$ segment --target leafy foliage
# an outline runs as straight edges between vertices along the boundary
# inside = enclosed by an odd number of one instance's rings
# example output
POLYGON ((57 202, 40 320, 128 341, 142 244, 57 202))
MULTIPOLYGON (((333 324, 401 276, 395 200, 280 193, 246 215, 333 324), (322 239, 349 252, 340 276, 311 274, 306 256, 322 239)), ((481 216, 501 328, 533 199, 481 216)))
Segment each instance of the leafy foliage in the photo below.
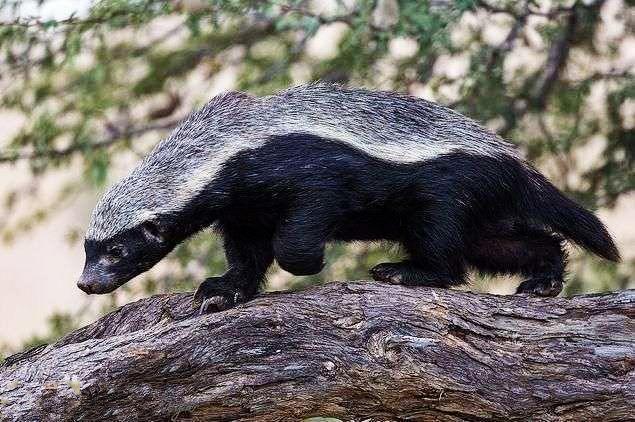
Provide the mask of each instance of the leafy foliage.
MULTIPOLYGON (((635 90, 632 67, 620 62, 620 44, 632 35, 633 22, 625 21, 623 30, 606 37, 605 1, 460 1, 370 0, 322 2, 294 1, 204 0, 155 1, 143 0, 98 0, 85 16, 71 16, 61 21, 21 17, 20 1, 0 0, 4 21, 0 26, 0 107, 24 115, 24 126, 0 151, 0 164, 11 165, 27 160, 35 177, 80 163, 85 176, 63 189, 56 202, 35 215, 24 216, 12 225, 0 223, 3 239, 12 239, 83 190, 101 190, 112 181, 111 168, 126 157, 142 155, 150 145, 143 140, 149 136, 155 143, 191 109, 209 99, 222 77, 235 74, 234 87, 263 95, 294 84, 318 79, 421 93, 484 123, 522 147, 530 159, 547 170, 556 184, 591 208, 610 207, 635 187, 633 168, 635 153, 634 124, 626 115, 634 110, 635 90), (580 151, 599 141, 601 146, 589 165, 576 159, 580 151), (322 32, 336 29, 339 36, 330 53, 315 52, 331 43, 322 32)), ((201 235, 178 248, 170 257, 169 271, 146 276, 141 286, 144 293, 174 289, 192 289, 202 276, 223 271, 222 249, 216 237, 201 235)), ((275 276, 291 287, 336 278, 364 278, 366 267, 386 258, 386 250, 372 245, 334 245, 328 249, 330 266, 319 276, 289 280, 278 271, 275 276)), ((632 275, 633 261, 619 266, 598 263, 588 256, 576 254, 572 260, 590 271, 568 284, 570 292, 611 289, 632 283, 632 275), (604 280, 598 285, 588 280, 604 280)), ((617 20, 633 19, 633 5, 629 1, 618 10, 617 20)), ((12 190, 4 204, 10 212, 24 195, 12 190)), ((61 316, 52 329, 56 334, 73 325, 61 316)))

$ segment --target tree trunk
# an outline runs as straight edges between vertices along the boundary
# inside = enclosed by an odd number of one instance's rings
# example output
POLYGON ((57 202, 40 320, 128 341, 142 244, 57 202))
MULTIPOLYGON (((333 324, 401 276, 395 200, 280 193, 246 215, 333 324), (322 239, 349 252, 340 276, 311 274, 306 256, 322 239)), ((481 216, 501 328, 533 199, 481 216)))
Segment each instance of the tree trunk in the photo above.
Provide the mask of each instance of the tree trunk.
POLYGON ((632 418, 635 407, 635 338, 634 334, 635 290, 564 298, 537 298, 521 296, 497 296, 428 288, 412 288, 369 282, 332 283, 302 292, 264 294, 249 303, 220 313, 197 317, 191 309, 191 294, 159 295, 129 304, 50 345, 8 358, 0 369, 0 419, 14 421, 67 420, 298 420, 314 416, 332 417, 348 420, 564 420, 623 420, 632 418))

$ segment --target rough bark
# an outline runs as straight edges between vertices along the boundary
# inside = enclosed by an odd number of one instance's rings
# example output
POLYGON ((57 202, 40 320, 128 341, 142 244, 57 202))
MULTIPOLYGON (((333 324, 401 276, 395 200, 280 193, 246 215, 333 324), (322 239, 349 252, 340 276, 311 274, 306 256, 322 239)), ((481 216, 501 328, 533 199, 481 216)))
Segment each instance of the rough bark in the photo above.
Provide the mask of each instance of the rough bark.
POLYGON ((297 420, 313 416, 379 420, 411 419, 416 420, 624 420, 632 417, 635 406, 635 338, 634 333, 635 291, 552 299, 487 295, 428 288, 411 288, 368 282, 335 283, 301 292, 266 294, 242 306, 217 314, 195 316, 191 310, 191 294, 160 295, 134 302, 69 335, 57 343, 9 358, 0 369, 0 415, 2 420, 297 420))

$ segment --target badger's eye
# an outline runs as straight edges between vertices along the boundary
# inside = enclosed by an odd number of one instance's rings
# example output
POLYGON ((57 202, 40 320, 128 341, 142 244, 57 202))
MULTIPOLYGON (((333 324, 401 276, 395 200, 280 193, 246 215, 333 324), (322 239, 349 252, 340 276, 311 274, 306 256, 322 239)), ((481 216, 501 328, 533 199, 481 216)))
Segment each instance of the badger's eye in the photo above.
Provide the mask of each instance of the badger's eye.
POLYGON ((111 263, 117 262, 118 261, 125 256, 125 251, 123 247, 119 246, 114 246, 109 248, 108 247, 106 259, 111 263))

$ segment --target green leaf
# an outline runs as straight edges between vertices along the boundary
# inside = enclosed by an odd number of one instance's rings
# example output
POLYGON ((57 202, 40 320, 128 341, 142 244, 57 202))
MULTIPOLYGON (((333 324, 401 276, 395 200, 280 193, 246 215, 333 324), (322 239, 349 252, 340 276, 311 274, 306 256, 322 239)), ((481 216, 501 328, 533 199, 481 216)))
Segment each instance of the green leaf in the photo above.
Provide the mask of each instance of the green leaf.
POLYGON ((109 166, 110 162, 109 157, 103 150, 98 150, 91 153, 89 160, 87 163, 87 173, 91 184, 96 187, 103 187, 107 179, 109 166))

